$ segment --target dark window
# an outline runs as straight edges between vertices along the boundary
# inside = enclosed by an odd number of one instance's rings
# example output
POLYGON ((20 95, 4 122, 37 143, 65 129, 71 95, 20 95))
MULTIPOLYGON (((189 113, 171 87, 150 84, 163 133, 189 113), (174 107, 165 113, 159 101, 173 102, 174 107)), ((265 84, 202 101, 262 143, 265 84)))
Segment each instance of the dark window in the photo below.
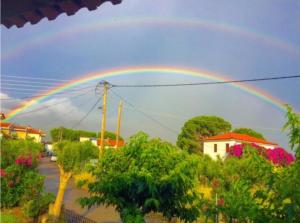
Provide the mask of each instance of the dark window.
POLYGON ((226 152, 228 153, 230 149, 229 143, 226 143, 226 152))
POLYGON ((217 150, 217 144, 214 144, 214 151, 216 154, 217 150))

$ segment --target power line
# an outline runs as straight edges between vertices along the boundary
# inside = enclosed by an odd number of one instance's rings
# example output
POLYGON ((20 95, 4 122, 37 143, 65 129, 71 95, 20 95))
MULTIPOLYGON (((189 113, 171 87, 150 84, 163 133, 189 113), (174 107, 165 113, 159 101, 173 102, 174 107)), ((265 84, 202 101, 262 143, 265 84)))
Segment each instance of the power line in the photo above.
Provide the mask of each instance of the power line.
POLYGON ((118 97, 131 107, 138 112, 142 114, 146 117, 154 122, 163 128, 166 129, 171 132, 177 135, 177 132, 165 125, 159 121, 155 119, 146 113, 144 111, 140 110, 126 99, 121 96, 111 89, 110 89, 112 93, 118 97))
POLYGON ((128 85, 124 85, 112 84, 111 83, 112 87, 135 88, 139 88, 148 87, 146 88, 155 87, 171 87, 190 86, 208 85, 225 84, 237 83, 252 82, 265 81, 276 80, 289 79, 300 78, 300 75, 294 75, 290 76, 284 76, 270 77, 260 78, 248 79, 234 80, 224 81, 204 82, 187 83, 169 84, 146 84, 128 85))
POLYGON ((90 92, 92 91, 90 90, 81 94, 75 95, 75 96, 64 99, 63 98, 60 102, 53 104, 47 105, 37 109, 32 110, 25 112, 20 113, 22 114, 18 114, 18 116, 26 115, 32 113, 46 109, 55 105, 61 104, 70 99, 71 98, 77 98, 81 96, 85 95, 90 92))
POLYGON ((35 80, 40 80, 53 81, 57 81, 57 80, 65 82, 63 81, 71 81, 74 79, 64 79, 52 78, 48 78, 34 77, 24 76, 8 75, 3 75, 3 73, 1 78, 8 78, 6 77, 13 79, 23 79, 28 80, 26 79, 35 80))
POLYGON ((83 120, 89 116, 89 115, 95 108, 100 101, 101 99, 101 97, 99 97, 96 102, 94 105, 93 103, 93 105, 90 109, 78 122, 74 124, 71 128, 74 128, 80 124, 83 120))

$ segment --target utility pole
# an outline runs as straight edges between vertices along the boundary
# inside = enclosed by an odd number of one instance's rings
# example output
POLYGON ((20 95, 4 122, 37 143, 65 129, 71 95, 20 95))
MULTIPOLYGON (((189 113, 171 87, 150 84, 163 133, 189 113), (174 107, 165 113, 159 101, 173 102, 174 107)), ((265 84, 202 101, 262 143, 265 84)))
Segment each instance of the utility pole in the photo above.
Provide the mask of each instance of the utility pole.
POLYGON ((124 102, 120 101, 118 109, 118 121, 117 125, 116 138, 116 148, 118 148, 120 133, 121 121, 121 117, 123 105, 123 103, 124 102))
POLYGON ((100 151, 99 155, 100 157, 103 153, 104 149, 104 139, 106 124, 106 118, 107 102, 107 98, 109 83, 105 81, 104 81, 100 83, 104 87, 103 98, 102 115, 101 131, 100 144, 100 151))

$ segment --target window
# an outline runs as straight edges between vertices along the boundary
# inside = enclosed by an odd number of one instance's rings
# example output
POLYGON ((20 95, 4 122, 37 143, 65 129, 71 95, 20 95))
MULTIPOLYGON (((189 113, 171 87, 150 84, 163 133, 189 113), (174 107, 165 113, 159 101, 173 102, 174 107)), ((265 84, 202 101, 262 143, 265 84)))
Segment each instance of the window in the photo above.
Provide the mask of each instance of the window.
POLYGON ((214 144, 214 151, 216 154, 217 150, 217 144, 214 144))
POLYGON ((230 149, 229 143, 226 143, 226 152, 228 153, 230 149))

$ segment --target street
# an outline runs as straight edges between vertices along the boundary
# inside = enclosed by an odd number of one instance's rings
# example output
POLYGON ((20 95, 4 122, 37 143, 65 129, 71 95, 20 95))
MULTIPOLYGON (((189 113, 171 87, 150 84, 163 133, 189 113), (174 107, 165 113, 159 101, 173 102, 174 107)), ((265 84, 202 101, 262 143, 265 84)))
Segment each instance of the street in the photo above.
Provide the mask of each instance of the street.
MULTIPOLYGON (((118 213, 111 207, 100 206, 98 207, 94 207, 90 209, 85 208, 81 208, 76 200, 81 197, 88 196, 88 192, 84 190, 77 188, 72 178, 69 183, 66 191, 64 197, 64 205, 66 209, 72 210, 79 214, 84 216, 90 219, 100 223, 117 223, 121 222, 118 213)), ((42 159, 39 168, 40 173, 46 176, 45 183, 45 190, 48 192, 54 193, 56 196, 57 192, 59 183, 59 173, 56 162, 51 162, 49 158, 47 157, 42 159)))

